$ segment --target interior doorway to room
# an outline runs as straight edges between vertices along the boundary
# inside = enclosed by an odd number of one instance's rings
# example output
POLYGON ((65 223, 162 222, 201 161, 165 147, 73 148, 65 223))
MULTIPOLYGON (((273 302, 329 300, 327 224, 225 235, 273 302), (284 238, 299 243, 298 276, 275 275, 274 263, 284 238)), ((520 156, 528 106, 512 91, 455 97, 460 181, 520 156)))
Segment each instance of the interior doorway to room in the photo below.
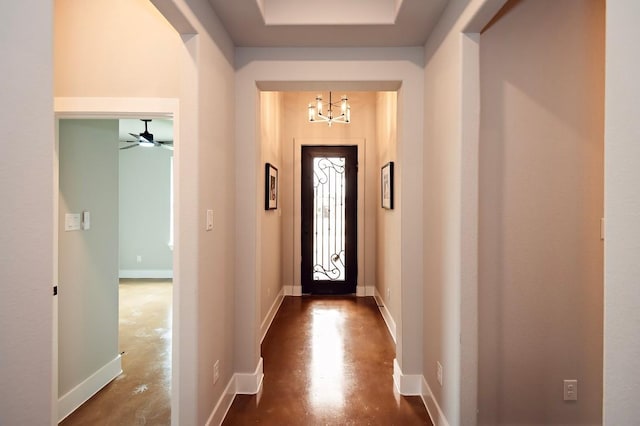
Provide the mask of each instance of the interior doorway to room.
POLYGON ((107 411, 111 420, 125 424, 140 418, 164 424, 171 421, 173 258, 173 120, 164 118, 149 120, 105 118, 101 119, 60 119, 58 140, 59 204, 58 264, 59 298, 58 328, 59 418, 64 425, 97 423, 107 411))
POLYGON ((302 265, 301 272, 302 293, 323 294, 347 294, 356 293, 357 275, 357 167, 358 151, 357 146, 302 146, 301 240, 302 265))

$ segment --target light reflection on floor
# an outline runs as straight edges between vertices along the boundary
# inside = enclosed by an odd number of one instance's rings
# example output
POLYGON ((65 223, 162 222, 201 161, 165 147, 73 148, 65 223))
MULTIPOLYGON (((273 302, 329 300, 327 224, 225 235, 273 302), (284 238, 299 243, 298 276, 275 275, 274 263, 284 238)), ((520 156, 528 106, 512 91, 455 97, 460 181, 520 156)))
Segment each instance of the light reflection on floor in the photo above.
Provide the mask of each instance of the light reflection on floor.
POLYGON ((304 296, 285 298, 261 346, 264 368, 263 390, 260 395, 237 395, 223 423, 230 426, 259 424, 266 426, 349 425, 432 425, 421 398, 398 395, 393 383, 393 361, 395 357, 395 347, 374 299, 348 296, 304 296))
POLYGON ((321 408, 333 408, 341 409, 345 403, 344 382, 344 336, 342 330, 345 319, 339 310, 328 307, 324 309, 317 309, 312 314, 312 341, 311 368, 311 388, 309 394, 311 405, 321 408))

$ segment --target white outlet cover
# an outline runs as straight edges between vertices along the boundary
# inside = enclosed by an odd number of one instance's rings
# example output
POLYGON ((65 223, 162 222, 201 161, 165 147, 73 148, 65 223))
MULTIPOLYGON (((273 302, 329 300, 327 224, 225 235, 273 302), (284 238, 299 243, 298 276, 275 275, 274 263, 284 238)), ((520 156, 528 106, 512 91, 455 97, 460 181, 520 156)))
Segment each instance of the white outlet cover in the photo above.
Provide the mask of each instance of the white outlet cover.
POLYGON ((577 380, 564 380, 563 385, 564 383, 564 401, 578 401, 578 385, 577 380))
POLYGON ((210 209, 206 211, 206 230, 209 231, 213 229, 213 210, 210 210, 210 209))
POLYGON ((219 379, 219 360, 217 360, 214 364, 214 384, 216 384, 219 379))

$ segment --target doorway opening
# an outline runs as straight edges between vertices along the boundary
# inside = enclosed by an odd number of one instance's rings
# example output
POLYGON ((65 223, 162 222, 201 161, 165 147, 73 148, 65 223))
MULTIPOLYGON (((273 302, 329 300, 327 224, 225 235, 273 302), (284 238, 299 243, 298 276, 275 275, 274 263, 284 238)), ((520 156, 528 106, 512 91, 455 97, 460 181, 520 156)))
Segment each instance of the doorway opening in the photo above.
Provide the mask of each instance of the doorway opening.
POLYGON ((302 146, 302 152, 301 233, 302 267, 301 274, 302 293, 321 294, 356 294, 357 276, 357 146, 302 146))
MULTIPOLYGON (((58 240, 59 256, 59 341, 58 352, 59 392, 61 404, 60 417, 67 416, 62 425, 96 423, 108 407, 111 419, 125 422, 142 413, 146 419, 167 423, 170 417, 171 361, 172 244, 171 169, 173 132, 170 119, 157 126, 156 140, 164 140, 166 144, 142 145, 143 134, 134 133, 140 122, 128 119, 61 119, 58 126, 59 196, 59 221, 62 226, 58 240), (80 215, 80 223, 74 221, 80 215)), ((153 140, 153 136, 147 130, 144 136, 153 140)))
MULTIPOLYGON (((155 305, 155 318, 142 318, 147 322, 157 321, 160 325, 147 330, 129 329, 132 340, 150 346, 162 346, 154 349, 160 356, 142 356, 142 364, 153 364, 162 369, 163 374, 155 384, 143 382, 133 387, 127 395, 129 406, 136 404, 142 399, 157 399, 159 387, 164 394, 165 406, 162 411, 154 407, 153 412, 162 412, 164 423, 169 423, 177 402, 177 386, 171 386, 179 375, 178 367, 173 361, 178 359, 179 345, 171 345, 178 339, 178 310, 176 304, 179 298, 178 276, 173 277, 173 269, 178 267, 178 244, 174 249, 173 240, 179 241, 178 228, 172 225, 178 223, 179 205, 172 205, 177 191, 179 176, 178 169, 174 172, 172 158, 174 154, 178 155, 177 139, 174 153, 167 149, 165 184, 161 185, 151 176, 147 177, 166 192, 164 203, 166 207, 166 229, 162 238, 168 254, 168 267, 164 268, 156 275, 145 275, 154 268, 129 271, 123 274, 122 263, 118 257, 118 217, 127 216, 127 212, 118 212, 119 153, 139 151, 165 151, 159 147, 118 150, 118 119, 122 118, 137 117, 151 118, 155 121, 165 120, 173 125, 169 139, 178 134, 177 117, 177 101, 166 99, 126 99, 116 100, 58 98, 56 102, 57 132, 56 149, 58 160, 62 159, 60 129, 64 121, 115 123, 115 131, 111 124, 109 131, 115 134, 115 147, 110 145, 108 159, 116 165, 109 179, 101 179, 115 187, 115 202, 110 197, 107 203, 116 209, 108 215, 104 214, 102 207, 87 211, 90 229, 84 229, 85 216, 83 208, 80 214, 82 231, 74 235, 78 239, 83 232, 85 237, 92 231, 98 234, 106 216, 115 217, 116 228, 110 230, 111 240, 115 240, 115 262, 111 261, 109 271, 110 285, 96 292, 97 307, 83 306, 85 315, 97 311, 105 312, 104 305, 108 305, 111 311, 106 322, 99 321, 102 329, 90 329, 86 323, 75 324, 79 328, 89 328, 88 332, 104 338, 103 330, 109 337, 109 347, 99 360, 92 365, 84 365, 78 357, 72 361, 78 371, 78 377, 69 382, 58 370, 56 379, 58 392, 58 421, 62 421, 84 403, 106 387, 114 386, 125 379, 129 371, 137 371, 141 365, 131 365, 127 368, 125 359, 134 355, 121 345, 125 339, 119 332, 119 323, 126 326, 131 319, 119 317, 118 302, 122 308, 127 298, 123 296, 120 278, 126 278, 128 284, 134 284, 140 293, 136 303, 134 298, 129 303, 134 305, 142 300, 149 305, 155 305), (150 294, 147 290, 151 284, 157 287, 157 294, 150 294)), ((72 232, 65 231, 67 213, 62 212, 66 199, 61 190, 65 172, 61 161, 57 161, 55 172, 55 190, 54 197, 58 205, 55 217, 56 227, 55 264, 58 269, 55 273, 59 290, 58 297, 54 299, 55 326, 54 353, 57 357, 56 364, 69 363, 68 359, 63 359, 62 352, 68 349, 63 341, 63 297, 71 293, 64 288, 68 285, 60 269, 65 257, 60 242, 72 232)), ((97 269, 99 273, 104 271, 94 266, 100 257, 92 256, 89 262, 79 262, 72 256, 71 266, 78 271, 97 269)), ((93 188, 82 178, 66 179, 77 187, 85 187, 86 192, 94 192, 97 198, 105 198, 100 188, 93 188)), ((72 163, 83 166, 92 175, 95 171, 84 159, 71 157, 72 163)), ((145 316, 140 306, 134 306, 131 312, 134 316, 145 316)), ((147 191, 137 197, 151 203, 151 194, 147 191)), ((98 352, 95 346, 89 346, 87 352, 94 356, 98 352)), ((88 138, 83 141, 86 146, 92 138, 88 138)), ((142 255, 142 261, 151 259, 142 255)), ((134 255, 134 264, 139 260, 134 255)), ((154 416, 144 414, 147 419, 154 416)), ((143 133, 137 129, 134 134, 143 133)), ((105 158, 98 155, 103 162, 105 158)))

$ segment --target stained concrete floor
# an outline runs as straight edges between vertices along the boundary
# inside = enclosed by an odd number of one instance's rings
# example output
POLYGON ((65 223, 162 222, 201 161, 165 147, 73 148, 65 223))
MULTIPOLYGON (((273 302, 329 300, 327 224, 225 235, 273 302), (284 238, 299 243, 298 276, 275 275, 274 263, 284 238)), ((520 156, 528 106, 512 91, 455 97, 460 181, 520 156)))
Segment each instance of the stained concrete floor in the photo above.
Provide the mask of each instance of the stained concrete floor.
POLYGON ((263 391, 258 395, 237 395, 223 425, 432 425, 420 397, 401 397, 394 388, 392 376, 395 347, 373 298, 334 297, 286 297, 262 345, 264 364, 263 391))
MULTIPOLYGON (((333 297, 286 297, 262 345, 265 375, 262 392, 258 395, 237 395, 223 425, 432 425, 420 397, 403 397, 395 390, 392 377, 395 348, 373 298, 333 297)), ((121 330, 120 341, 124 373, 97 394, 64 421, 60 425, 170 425, 171 313, 171 282, 122 282, 120 289, 121 330)))
POLYGON ((110 383, 59 424, 63 426, 86 425, 112 425, 116 426, 153 425, 170 425, 171 345, 172 285, 171 281, 154 280, 121 280, 119 291, 120 300, 119 304, 120 312, 119 346, 122 353, 122 365, 123 373, 110 383))

